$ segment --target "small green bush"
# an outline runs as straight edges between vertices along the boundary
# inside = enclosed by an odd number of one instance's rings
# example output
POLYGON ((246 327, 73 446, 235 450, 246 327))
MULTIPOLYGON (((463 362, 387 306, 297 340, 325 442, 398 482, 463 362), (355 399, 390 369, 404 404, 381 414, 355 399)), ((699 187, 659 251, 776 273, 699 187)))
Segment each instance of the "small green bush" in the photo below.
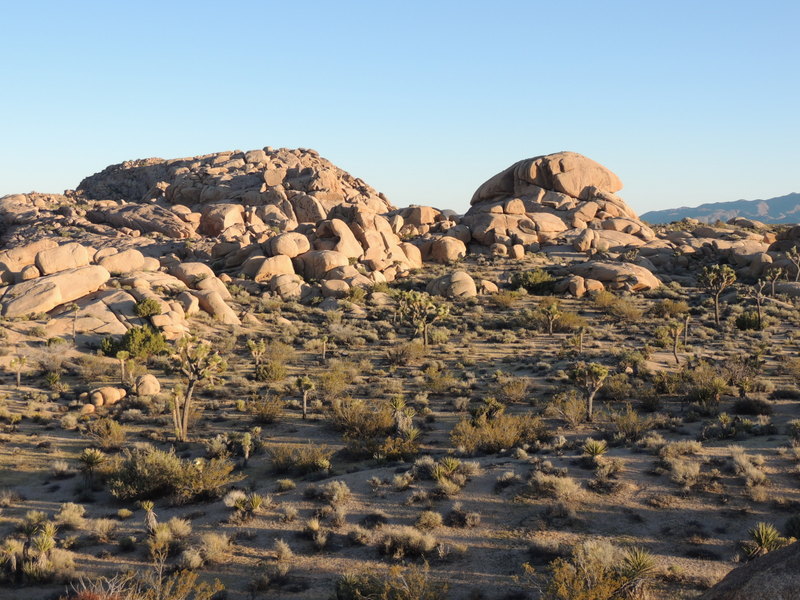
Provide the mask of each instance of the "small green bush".
POLYGON ((182 459, 176 456, 173 451, 167 452, 151 447, 126 450, 119 465, 109 480, 109 487, 112 495, 121 500, 150 500, 169 496, 177 503, 186 503, 198 500, 216 498, 222 495, 229 485, 242 479, 242 476, 232 474, 235 465, 227 459, 195 460, 182 459))
POLYGON ((138 301, 135 306, 135 312, 138 317, 145 318, 162 314, 162 308, 160 303, 155 298, 149 297, 145 297, 138 301))
POLYGON ((527 271, 522 271, 513 273, 509 281, 510 287, 514 289, 524 289, 529 293, 539 295, 552 294, 555 283, 555 278, 549 273, 543 269, 538 268, 527 271))
POLYGON ((132 358, 147 359, 154 355, 165 353, 168 348, 166 340, 161 332, 145 324, 145 326, 136 326, 126 332, 121 340, 117 341, 110 337, 104 338, 101 343, 101 350, 105 355, 115 357, 119 351, 127 351, 132 358))

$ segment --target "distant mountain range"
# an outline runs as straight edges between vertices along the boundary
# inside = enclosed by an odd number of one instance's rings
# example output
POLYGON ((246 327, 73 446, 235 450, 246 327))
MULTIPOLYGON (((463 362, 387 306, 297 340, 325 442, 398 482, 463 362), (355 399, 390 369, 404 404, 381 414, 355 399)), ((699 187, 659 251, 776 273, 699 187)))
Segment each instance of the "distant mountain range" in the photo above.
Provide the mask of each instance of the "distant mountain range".
POLYGON ((800 223, 800 193, 791 193, 787 195, 764 200, 740 200, 727 202, 709 203, 694 207, 685 207, 656 211, 651 211, 640 215, 641 219, 653 224, 669 223, 686 218, 694 218, 706 223, 713 223, 719 220, 724 222, 735 217, 744 217, 767 223, 800 223))

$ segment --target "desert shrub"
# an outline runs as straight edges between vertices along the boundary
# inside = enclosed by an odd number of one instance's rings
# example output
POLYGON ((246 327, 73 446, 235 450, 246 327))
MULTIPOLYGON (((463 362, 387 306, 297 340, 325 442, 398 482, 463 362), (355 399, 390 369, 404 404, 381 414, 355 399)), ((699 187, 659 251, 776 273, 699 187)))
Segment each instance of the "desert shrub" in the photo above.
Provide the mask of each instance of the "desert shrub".
POLYGON ((223 533, 208 532, 201 535, 199 550, 205 561, 209 563, 225 563, 228 557, 231 543, 230 537, 223 533))
POLYGON ((435 365, 430 365, 424 372, 426 389, 431 393, 437 395, 442 395, 451 391, 459 382, 450 372, 435 365))
POLYGON ((629 381, 629 376, 625 373, 615 373, 606 377, 602 390, 600 393, 602 397, 613 401, 622 401, 627 400, 633 396, 634 392, 634 388, 629 381))
POLYGON ((621 321, 632 322, 640 320, 643 316, 643 312, 632 300, 623 297, 619 297, 608 291, 599 291, 594 295, 593 299, 596 306, 607 314, 621 321))
POLYGON ((669 318, 676 319, 685 316, 689 311, 689 306, 687 302, 680 300, 664 299, 652 305, 648 310, 649 314, 657 318, 669 318))
POLYGON ((110 540, 113 533, 119 524, 111 519, 101 518, 99 519, 92 519, 88 521, 88 529, 94 539, 99 543, 108 543, 110 540))
POLYGON ((518 291, 503 290, 495 294, 492 294, 489 298, 490 303, 499 308, 508 309, 515 307, 519 303, 522 293, 518 291))
POLYGON ((285 364, 275 360, 268 359, 264 363, 260 364, 255 367, 255 378, 259 381, 275 382, 282 381, 287 376, 287 368, 285 364))
POLYGON ((420 342, 408 342, 402 343, 392 347, 386 351, 386 358, 390 365, 397 366, 404 366, 412 364, 425 356, 425 348, 420 342))
POLYGON ((135 326, 127 331, 118 342, 110 337, 104 338, 101 343, 101 349, 105 355, 114 357, 119 351, 127 351, 131 357, 139 359, 148 359, 154 355, 165 353, 168 349, 166 340, 161 332, 149 326, 135 326))
POLYGON ((649 552, 639 548, 633 548, 623 552, 608 542, 591 540, 574 547, 570 559, 558 558, 551 563, 551 576, 545 594, 548 599, 557 600, 604 600, 622 598, 639 598, 646 597, 646 590, 655 573, 655 560, 649 552))
POLYGON ((330 458, 333 454, 333 450, 329 450, 325 447, 308 444, 304 446, 293 446, 283 445, 270 447, 267 451, 271 459, 271 466, 274 473, 287 473, 292 472, 303 474, 327 470, 331 467, 330 458))
POLYGON ((446 524, 450 527, 463 528, 473 528, 480 524, 480 513, 476 512, 469 512, 465 510, 460 502, 456 502, 453 506, 444 519, 446 524))
POLYGON ((722 395, 728 391, 728 385, 726 379, 717 368, 705 361, 701 361, 696 364, 684 365, 680 374, 683 384, 682 386, 686 401, 696 403, 704 410, 710 412, 717 409, 722 395))
POLYGON ((276 422, 281 418, 286 404, 285 400, 279 397, 270 395, 259 397, 257 396, 252 398, 246 403, 245 407, 248 413, 253 416, 254 420, 258 423, 263 424, 271 424, 276 422))
POLYGON ((369 405, 363 399, 337 398, 332 401, 329 416, 330 422, 334 428, 342 432, 344 440, 348 443, 348 448, 353 454, 372 456, 394 426, 394 421, 389 403, 381 402, 369 405))
POLYGON ((557 394, 553 399, 551 403, 547 406, 546 413, 561 419, 565 421, 571 428, 575 428, 585 420, 587 411, 586 406, 586 401, 580 397, 576 390, 569 390, 569 391, 557 394))
POLYGON ((629 441, 636 441, 642 437, 652 426, 652 419, 642 416, 628 403, 624 411, 612 411, 609 416, 610 419, 616 428, 618 436, 629 441))
POLYGON ((763 457, 749 456, 741 446, 731 446, 729 449, 733 465, 734 472, 738 475, 743 477, 748 488, 749 487, 764 485, 767 481, 767 477, 763 470, 758 468, 763 462, 763 457))
POLYGON ((763 320, 760 320, 757 311, 747 310, 737 316, 735 320, 735 326, 741 331, 753 330, 757 331, 763 329, 764 325, 763 320))
POLYGON ((55 515, 55 521, 59 526, 63 530, 79 529, 84 526, 85 520, 84 516, 86 511, 85 506, 76 503, 69 502, 61 505, 59 510, 55 515))
POLYGON ((138 317, 147 318, 162 314, 162 308, 160 302, 154 298, 150 297, 145 297, 138 301, 135 306, 135 312, 138 317))
POLYGON ((401 526, 388 529, 384 534, 378 546, 381 553, 396 559, 423 557, 430 554, 436 549, 437 541, 435 537, 430 534, 421 532, 413 527, 407 526, 401 526))
POLYGON ((772 406, 766 401, 756 398, 745 397, 737 399, 732 408, 732 413, 740 415, 770 415, 774 412, 772 406))
POLYGON ((437 529, 443 525, 443 518, 441 514, 435 511, 427 510, 421 513, 417 519, 415 526, 419 529, 427 531, 437 529))
POLYGON ((535 471, 529 482, 528 491, 532 496, 550 498, 560 503, 571 505, 575 505, 579 504, 583 496, 583 491, 579 483, 570 477, 560 477, 556 475, 545 473, 541 471, 535 471))
POLYGON ((86 435, 95 442, 98 446, 104 450, 119 449, 124 445, 126 438, 126 432, 124 427, 112 418, 108 417, 104 417, 88 423, 86 435))
POLYGON ((584 442, 582 449, 585 455, 594 459, 601 456, 607 452, 608 448, 607 442, 604 440, 595 440, 592 438, 587 438, 584 442))
POLYGON ((325 400, 332 400, 343 396, 358 374, 358 369, 356 365, 347 361, 333 360, 328 365, 319 378, 318 386, 319 392, 325 400))
POLYGON ((529 380, 523 377, 505 376, 500 379, 499 385, 501 398, 504 402, 513 403, 522 402, 527 396, 529 385, 529 380))
POLYGON ((539 295, 552 294, 556 279, 546 271, 540 268, 536 268, 531 270, 514 272, 509 279, 509 284, 512 289, 524 289, 529 293, 539 295))
POLYGON ((372 573, 355 574, 351 573, 344 574, 336 581, 334 591, 333 600, 446 600, 448 589, 447 584, 434 582, 429 578, 427 565, 421 568, 414 566, 391 569, 387 575, 379 575, 372 573))
POLYGON ((117 499, 126 500, 154 499, 170 495, 178 504, 203 499, 211 499, 220 496, 228 486, 243 477, 232 473, 234 464, 226 459, 198 460, 184 460, 176 456, 173 451, 167 452, 151 447, 126 450, 120 464, 109 480, 110 491, 117 499))
POLYGON ((540 439, 545 434, 545 427, 541 419, 530 414, 516 415, 501 414, 492 419, 482 416, 472 420, 463 420, 454 427, 451 433, 451 442, 457 447, 468 453, 472 453, 477 451, 491 454, 526 443, 531 443, 540 439))

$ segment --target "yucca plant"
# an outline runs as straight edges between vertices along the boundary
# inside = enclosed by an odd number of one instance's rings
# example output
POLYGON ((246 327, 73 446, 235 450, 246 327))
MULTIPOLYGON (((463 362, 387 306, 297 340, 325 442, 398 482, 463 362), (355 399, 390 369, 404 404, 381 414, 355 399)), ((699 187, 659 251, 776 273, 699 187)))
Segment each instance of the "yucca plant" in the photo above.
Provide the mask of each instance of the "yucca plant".
POLYGON ((439 461, 439 464, 447 475, 451 475, 457 471, 461 465, 461 461, 454 457, 450 456, 446 456, 439 461))
POLYGON ((742 545, 744 550, 750 559, 758 557, 785 546, 790 542, 782 536, 774 525, 764 522, 759 522, 754 527, 749 530, 750 540, 745 541, 742 545))
POLYGON ((156 514, 154 511, 154 501, 145 500, 140 503, 141 508, 145 511, 144 523, 148 533, 152 534, 154 531, 158 523, 156 514))
POLYGON ((95 470, 103 463, 104 463, 107 457, 103 452, 95 448, 85 448, 78 457, 78 459, 81 464, 81 469, 84 473, 87 487, 91 487, 93 484, 95 470))
POLYGON ((608 449, 607 442, 604 440, 596 440, 592 438, 587 438, 582 447, 584 454, 592 458, 596 458, 601 456, 606 453, 608 449))

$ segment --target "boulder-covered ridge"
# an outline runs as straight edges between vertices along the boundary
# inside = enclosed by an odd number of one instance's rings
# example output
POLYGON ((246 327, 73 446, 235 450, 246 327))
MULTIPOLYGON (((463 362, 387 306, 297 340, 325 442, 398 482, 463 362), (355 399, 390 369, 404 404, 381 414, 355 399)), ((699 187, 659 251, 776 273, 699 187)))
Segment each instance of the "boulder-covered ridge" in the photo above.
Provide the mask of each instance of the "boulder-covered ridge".
POLYGON ((384 196, 358 178, 338 167, 311 149, 266 148, 248 151, 229 151, 194 157, 167 160, 156 158, 128 161, 111 166, 83 180, 76 190, 79 195, 94 200, 108 199, 135 202, 163 199, 170 203, 188 205, 233 202, 255 206, 278 205, 287 221, 307 222, 341 204, 366 208, 374 212, 382 213, 393 209, 384 196))
MULTIPOLYGON (((203 310, 226 325, 237 325, 247 318, 247 308, 237 305, 228 287, 232 285, 260 298, 298 301, 328 309, 340 308, 355 287, 370 293, 376 285, 408 277, 427 262, 451 266, 451 271, 426 283, 430 292, 454 298, 497 292, 499 282, 476 281, 456 265, 464 259, 506 261, 510 270, 519 269, 526 256, 541 252, 555 258, 549 268, 560 280, 556 290, 579 296, 605 288, 633 292, 647 291, 669 281, 692 284, 688 261, 713 261, 726 251, 741 269, 759 273, 774 258, 766 252, 775 240, 753 231, 652 232, 616 194, 623 186, 619 178, 605 167, 577 153, 564 152, 522 160, 487 180, 477 189, 465 216, 428 206, 393 207, 384 195, 309 149, 266 149, 228 152, 175 160, 145 159, 113 165, 83 180, 77 190, 60 195, 20 194, 0 198, 0 281, 0 313, 9 318, 49 313, 54 333, 74 326, 86 335, 119 334, 143 321, 134 313, 135 303, 151 297, 163 310, 149 321, 174 339, 188 330, 190 316, 203 310)), ((362 310, 347 303, 347 310, 362 310)))

